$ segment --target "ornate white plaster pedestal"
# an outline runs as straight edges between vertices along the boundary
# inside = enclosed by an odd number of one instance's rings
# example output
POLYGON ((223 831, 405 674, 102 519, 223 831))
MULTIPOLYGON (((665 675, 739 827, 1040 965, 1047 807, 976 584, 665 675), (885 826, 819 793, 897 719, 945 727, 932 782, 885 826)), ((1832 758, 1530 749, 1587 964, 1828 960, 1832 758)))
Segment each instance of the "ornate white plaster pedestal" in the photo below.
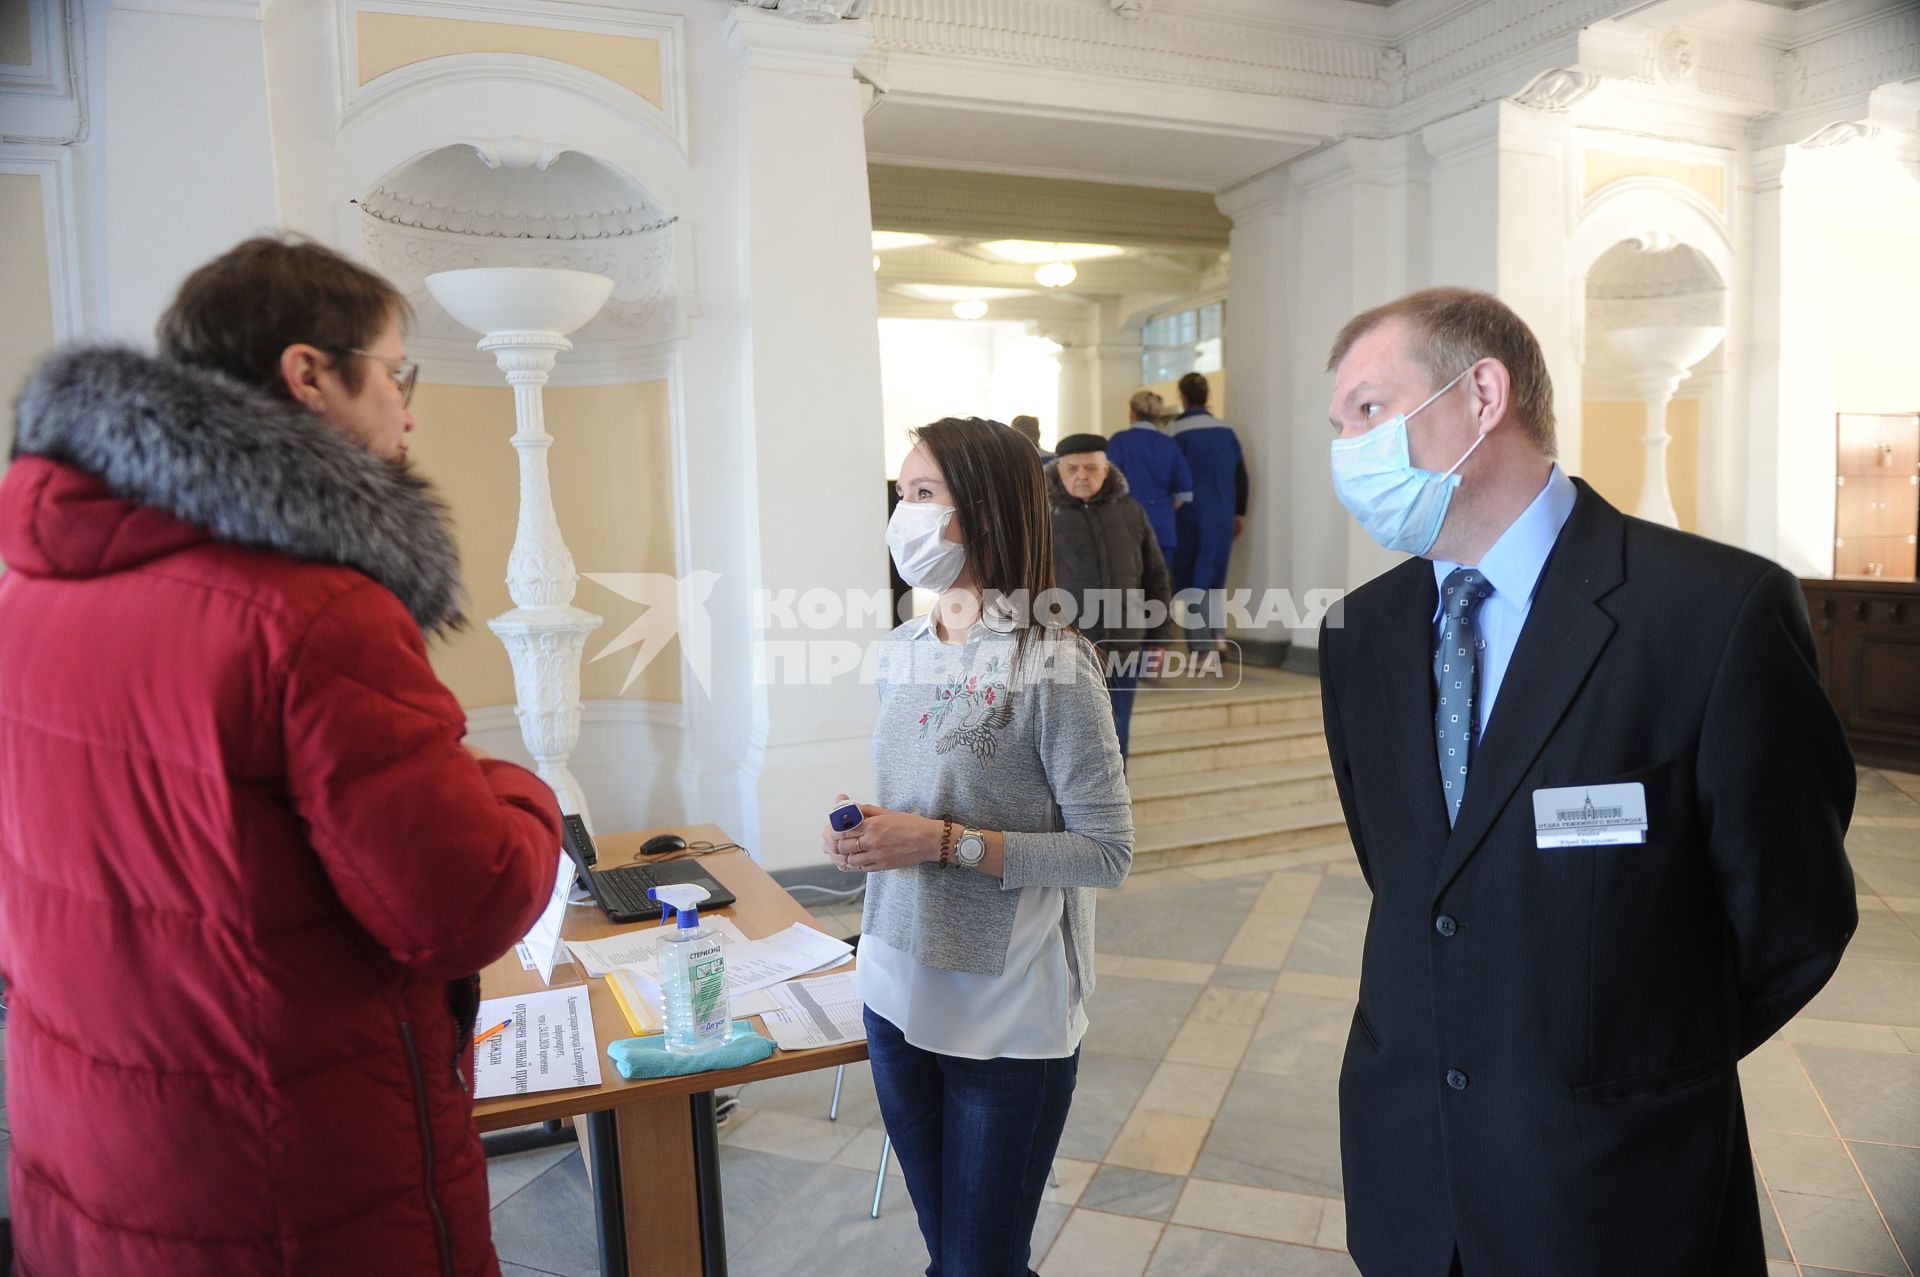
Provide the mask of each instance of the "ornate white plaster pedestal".
POLYGON ((517 720, 538 772, 556 794, 563 811, 588 817, 583 794, 567 765, 580 729, 580 673, 585 640, 603 619, 571 605, 579 577, 562 535, 551 496, 547 457, 553 438, 545 429, 542 390, 558 355, 573 348, 566 335, 588 322, 607 300, 613 281, 584 271, 525 268, 477 268, 429 275, 425 282, 436 299, 456 321, 484 335, 477 347, 492 354, 514 390, 517 426, 512 442, 519 454, 520 496, 516 535, 508 563, 507 583, 515 608, 487 623, 508 649, 514 673, 517 720))
POLYGON ((1725 338, 1725 328, 1714 326, 1690 327, 1637 327, 1608 330, 1599 335, 1611 356, 1626 370, 1646 413, 1646 432, 1641 439, 1645 452, 1641 493, 1633 515, 1671 527, 1679 526, 1668 479, 1667 452, 1671 437, 1666 428, 1667 408, 1680 383, 1690 375, 1690 370, 1725 338))

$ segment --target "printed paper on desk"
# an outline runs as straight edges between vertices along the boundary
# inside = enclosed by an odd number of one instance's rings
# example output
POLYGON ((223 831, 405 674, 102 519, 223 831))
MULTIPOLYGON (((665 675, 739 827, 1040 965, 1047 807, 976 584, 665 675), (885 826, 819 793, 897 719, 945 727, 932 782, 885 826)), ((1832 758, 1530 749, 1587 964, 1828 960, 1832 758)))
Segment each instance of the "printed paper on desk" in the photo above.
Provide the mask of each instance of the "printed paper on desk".
POLYGON ((762 1014, 768 1032, 782 1050, 800 1050, 864 1040, 866 1034, 856 973, 849 972, 780 984, 766 991, 779 1005, 762 1014))
POLYGON ((1537 848, 1544 849, 1639 844, 1647 842, 1648 821, 1644 785, 1637 782, 1535 790, 1533 796, 1537 848))
POLYGON ((726 957, 730 994, 737 995, 842 965, 853 955, 852 946, 800 923, 795 923, 785 930, 742 947, 738 955, 730 949, 726 957))
MULTIPOLYGON (((842 965, 852 956, 852 946, 798 923, 768 938, 735 942, 730 937, 724 953, 729 994, 732 998, 793 978, 842 965)), ((631 959, 611 965, 636 970, 657 983, 660 978, 656 930, 633 933, 643 941, 626 948, 609 948, 610 941, 570 942, 569 946, 590 972, 594 964, 620 954, 631 959)), ((627 935, 616 939, 627 942, 627 935)))
MULTIPOLYGON (((653 926, 624 932, 594 941, 567 941, 567 947, 590 978, 602 978, 617 967, 640 965, 658 978, 658 944, 663 932, 659 927, 653 926)), ((701 926, 726 935, 729 958, 736 947, 751 943, 731 919, 702 915, 701 926)))
POLYGON ((500 1033, 474 1048, 475 1099, 480 1099, 597 1085, 601 1082, 600 1055, 586 985, 535 992, 524 996, 482 1000, 477 1020, 478 1032, 509 1019, 513 1022, 500 1033))

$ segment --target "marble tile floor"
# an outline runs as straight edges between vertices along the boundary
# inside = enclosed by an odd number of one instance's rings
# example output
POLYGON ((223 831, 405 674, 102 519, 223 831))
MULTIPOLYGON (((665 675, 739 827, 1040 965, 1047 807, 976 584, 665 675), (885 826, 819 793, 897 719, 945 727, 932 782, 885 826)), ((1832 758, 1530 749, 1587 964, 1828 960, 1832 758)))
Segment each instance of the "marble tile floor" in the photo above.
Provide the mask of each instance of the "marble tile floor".
MULTIPOLYGON (((1141 874, 1100 904, 1097 989, 1074 1108, 1034 1237, 1034 1266, 1046 1277, 1329 1277, 1356 1272, 1345 1251, 1334 1089, 1356 989, 1368 895, 1347 848, 1334 846, 1141 874), (1206 926, 1170 927, 1168 906, 1191 900, 1206 926)), ((1771 1277, 1859 1274, 1912 1277, 1920 1270, 1920 776, 1861 769, 1859 809, 1848 842, 1859 880, 1861 928, 1833 983, 1792 1024, 1741 1064, 1771 1277)), ((879 1220, 867 1218, 883 1131, 865 1066, 849 1069, 838 1122, 825 1119, 833 1078, 824 1072, 746 1086, 721 1136, 730 1268, 739 1277, 904 1277, 924 1271, 925 1256, 902 1180, 892 1173, 879 1220)), ((578 1151, 568 1147, 521 1154, 491 1163, 494 1236, 506 1276, 595 1274, 590 1201, 578 1151)), ((830 925, 856 931, 858 912, 815 910, 830 925)), ((0 1110, 0 1158, 8 1139, 0 1110)))

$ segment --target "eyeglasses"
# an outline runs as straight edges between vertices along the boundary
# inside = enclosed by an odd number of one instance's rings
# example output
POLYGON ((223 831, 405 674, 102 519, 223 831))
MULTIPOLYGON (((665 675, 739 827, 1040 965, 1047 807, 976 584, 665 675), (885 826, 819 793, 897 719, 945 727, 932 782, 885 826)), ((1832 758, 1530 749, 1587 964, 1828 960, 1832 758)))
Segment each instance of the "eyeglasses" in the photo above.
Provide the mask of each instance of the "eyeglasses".
POLYGON ((361 349, 351 349, 344 353, 371 359, 387 369, 402 397, 403 407, 409 405, 417 381, 419 366, 417 362, 398 360, 361 349))

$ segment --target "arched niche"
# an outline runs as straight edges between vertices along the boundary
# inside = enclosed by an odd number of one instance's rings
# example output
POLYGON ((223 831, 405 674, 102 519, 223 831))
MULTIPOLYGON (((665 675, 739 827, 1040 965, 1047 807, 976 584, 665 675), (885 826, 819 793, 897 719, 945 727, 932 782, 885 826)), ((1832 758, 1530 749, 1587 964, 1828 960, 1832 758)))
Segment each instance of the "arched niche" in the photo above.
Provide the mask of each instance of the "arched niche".
MULTIPOLYGON (((1745 467, 1745 439, 1727 428, 1727 386, 1735 380, 1743 351, 1744 328, 1736 282, 1740 277, 1732 232, 1725 218, 1697 191, 1664 177, 1634 176, 1606 184, 1583 202, 1569 245, 1573 318, 1570 334, 1581 357, 1579 410, 1582 470, 1590 449, 1606 449, 1610 432, 1628 429, 1627 418, 1589 421, 1587 404, 1644 403, 1653 368, 1623 368, 1623 351, 1646 348, 1601 340, 1599 332, 1628 327, 1722 327, 1725 336, 1691 370, 1681 420, 1697 411, 1697 437, 1682 440, 1690 450, 1675 468, 1688 478, 1693 530, 1729 539, 1738 534, 1740 479, 1745 467)), ((1636 446, 1640 446, 1639 416, 1633 416, 1636 446)), ((1695 428, 1690 421, 1680 429, 1684 436, 1695 428)))

